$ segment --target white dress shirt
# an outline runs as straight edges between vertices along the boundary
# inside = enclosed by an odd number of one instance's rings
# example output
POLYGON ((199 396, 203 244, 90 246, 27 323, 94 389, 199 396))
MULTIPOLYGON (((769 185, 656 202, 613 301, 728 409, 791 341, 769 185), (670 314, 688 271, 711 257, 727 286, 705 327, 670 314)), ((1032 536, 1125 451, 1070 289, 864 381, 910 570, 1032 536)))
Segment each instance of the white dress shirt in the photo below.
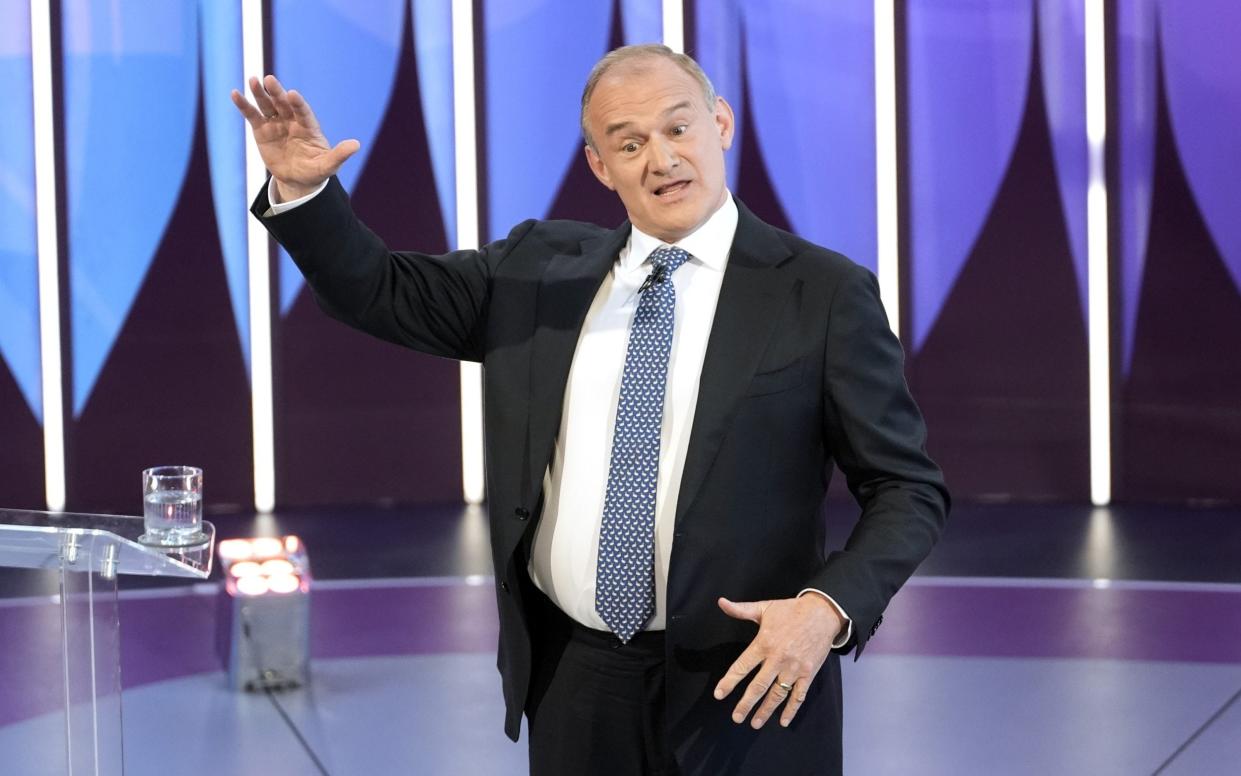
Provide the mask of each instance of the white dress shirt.
MULTIPOLYGON (((595 609, 597 557, 616 413, 630 328, 639 300, 639 288, 653 269, 648 256, 665 243, 633 227, 629 238, 597 292, 580 331, 564 395, 562 421, 544 479, 544 504, 534 537, 528 571, 535 585, 569 616, 589 628, 609 630, 595 609)), ((663 415, 655 517, 655 611, 645 630, 663 630, 666 622, 666 588, 678 495, 697 403, 701 371, 738 218, 737 206, 729 193, 721 207, 696 231, 674 244, 692 256, 670 276, 676 292, 673 336, 669 359, 663 415)), ((270 215, 286 212, 314 197, 326 187, 326 183, 307 196, 285 203, 277 203, 274 181, 269 186, 270 215)), ((828 594, 809 587, 798 595, 812 592, 823 596, 846 622, 834 645, 843 646, 852 634, 852 620, 828 594)))
MULTIPOLYGON (((532 580, 559 608, 579 623, 598 630, 609 630, 595 608, 597 558, 616 414, 631 322, 637 310, 640 286, 653 269, 647 258, 664 243, 635 227, 593 300, 580 332, 566 388, 561 425, 544 481, 544 503, 528 568, 532 580)), ((679 490, 696 409, 702 367, 739 215, 732 195, 702 226, 676 244, 692 257, 672 274, 676 298, 661 434, 654 531, 655 612, 645 629, 662 630, 666 623, 666 588, 679 490)), ((806 589, 825 597, 847 623, 833 646, 843 646, 851 634, 851 623, 837 603, 822 590, 806 589)))
MULTIPOLYGON (((653 269, 647 258, 664 243, 634 227, 611 270, 603 281, 583 322, 566 386, 561 425, 544 482, 544 505, 534 538, 529 570, 533 582, 565 613, 587 627, 609 630, 595 609, 597 556, 617 407, 631 323, 639 304, 639 288, 653 269)), ((739 214, 731 196, 703 225, 675 245, 692 256, 671 275, 676 294, 672 342, 669 357, 657 479, 654 537, 655 612, 646 629, 663 629, 666 621, 666 585, 679 489, 696 408, 701 370, 718 298, 739 214)))
POLYGON ((287 202, 279 202, 274 176, 268 180, 268 199, 270 206, 263 216, 268 217, 289 211, 310 200, 326 189, 329 181, 325 180, 311 193, 287 202))

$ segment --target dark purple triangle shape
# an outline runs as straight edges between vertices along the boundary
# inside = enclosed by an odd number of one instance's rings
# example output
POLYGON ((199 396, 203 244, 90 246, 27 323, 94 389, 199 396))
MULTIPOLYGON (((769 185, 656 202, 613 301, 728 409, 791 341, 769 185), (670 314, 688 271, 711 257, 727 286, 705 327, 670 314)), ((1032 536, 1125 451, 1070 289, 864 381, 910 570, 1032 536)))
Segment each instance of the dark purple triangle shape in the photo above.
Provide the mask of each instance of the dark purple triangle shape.
POLYGON ((1058 186, 1043 94, 1036 29, 1027 100, 1012 158, 977 241, 921 350, 909 360, 908 370, 913 390, 927 417, 930 451, 943 468, 955 496, 968 498, 1085 500, 1089 495, 1088 357, 1085 326, 1058 186))

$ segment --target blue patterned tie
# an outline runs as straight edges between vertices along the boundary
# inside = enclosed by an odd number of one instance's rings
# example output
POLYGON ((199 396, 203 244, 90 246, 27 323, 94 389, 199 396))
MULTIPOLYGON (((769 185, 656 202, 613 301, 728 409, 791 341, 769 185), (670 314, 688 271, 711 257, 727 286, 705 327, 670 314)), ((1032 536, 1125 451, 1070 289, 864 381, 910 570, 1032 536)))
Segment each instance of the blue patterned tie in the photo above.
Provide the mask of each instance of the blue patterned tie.
POLYGON ((596 581, 596 611, 621 641, 627 643, 646 623, 655 611, 654 534, 657 482, 666 376, 674 325, 675 291, 670 275, 690 257, 680 248, 660 247, 649 258, 655 269, 643 287, 631 328, 621 384, 600 537, 596 581))

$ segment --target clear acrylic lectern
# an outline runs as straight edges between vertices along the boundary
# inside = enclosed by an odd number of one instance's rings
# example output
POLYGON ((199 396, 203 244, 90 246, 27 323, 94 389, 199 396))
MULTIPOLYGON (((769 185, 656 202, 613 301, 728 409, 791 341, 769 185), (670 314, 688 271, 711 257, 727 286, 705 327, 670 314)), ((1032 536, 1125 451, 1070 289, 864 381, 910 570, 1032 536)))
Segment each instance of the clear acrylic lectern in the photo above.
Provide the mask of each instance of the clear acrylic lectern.
POLYGON ((59 574, 60 677, 47 677, 48 682, 63 684, 66 775, 121 776, 123 771, 119 621, 117 574, 203 578, 210 574, 214 536, 213 526, 202 523, 207 542, 190 547, 155 547, 138 542, 145 525, 142 517, 61 513, 0 509, 0 567, 48 570, 59 574))

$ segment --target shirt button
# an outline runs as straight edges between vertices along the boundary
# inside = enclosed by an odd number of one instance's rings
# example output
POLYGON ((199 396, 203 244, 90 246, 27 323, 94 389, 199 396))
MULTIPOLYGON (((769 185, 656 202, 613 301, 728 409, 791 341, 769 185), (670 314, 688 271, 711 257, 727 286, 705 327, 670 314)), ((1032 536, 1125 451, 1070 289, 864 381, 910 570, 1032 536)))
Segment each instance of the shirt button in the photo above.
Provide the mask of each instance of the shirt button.
POLYGON ((520 520, 526 520, 530 517, 530 511, 523 507, 517 507, 514 513, 516 517, 520 520))

